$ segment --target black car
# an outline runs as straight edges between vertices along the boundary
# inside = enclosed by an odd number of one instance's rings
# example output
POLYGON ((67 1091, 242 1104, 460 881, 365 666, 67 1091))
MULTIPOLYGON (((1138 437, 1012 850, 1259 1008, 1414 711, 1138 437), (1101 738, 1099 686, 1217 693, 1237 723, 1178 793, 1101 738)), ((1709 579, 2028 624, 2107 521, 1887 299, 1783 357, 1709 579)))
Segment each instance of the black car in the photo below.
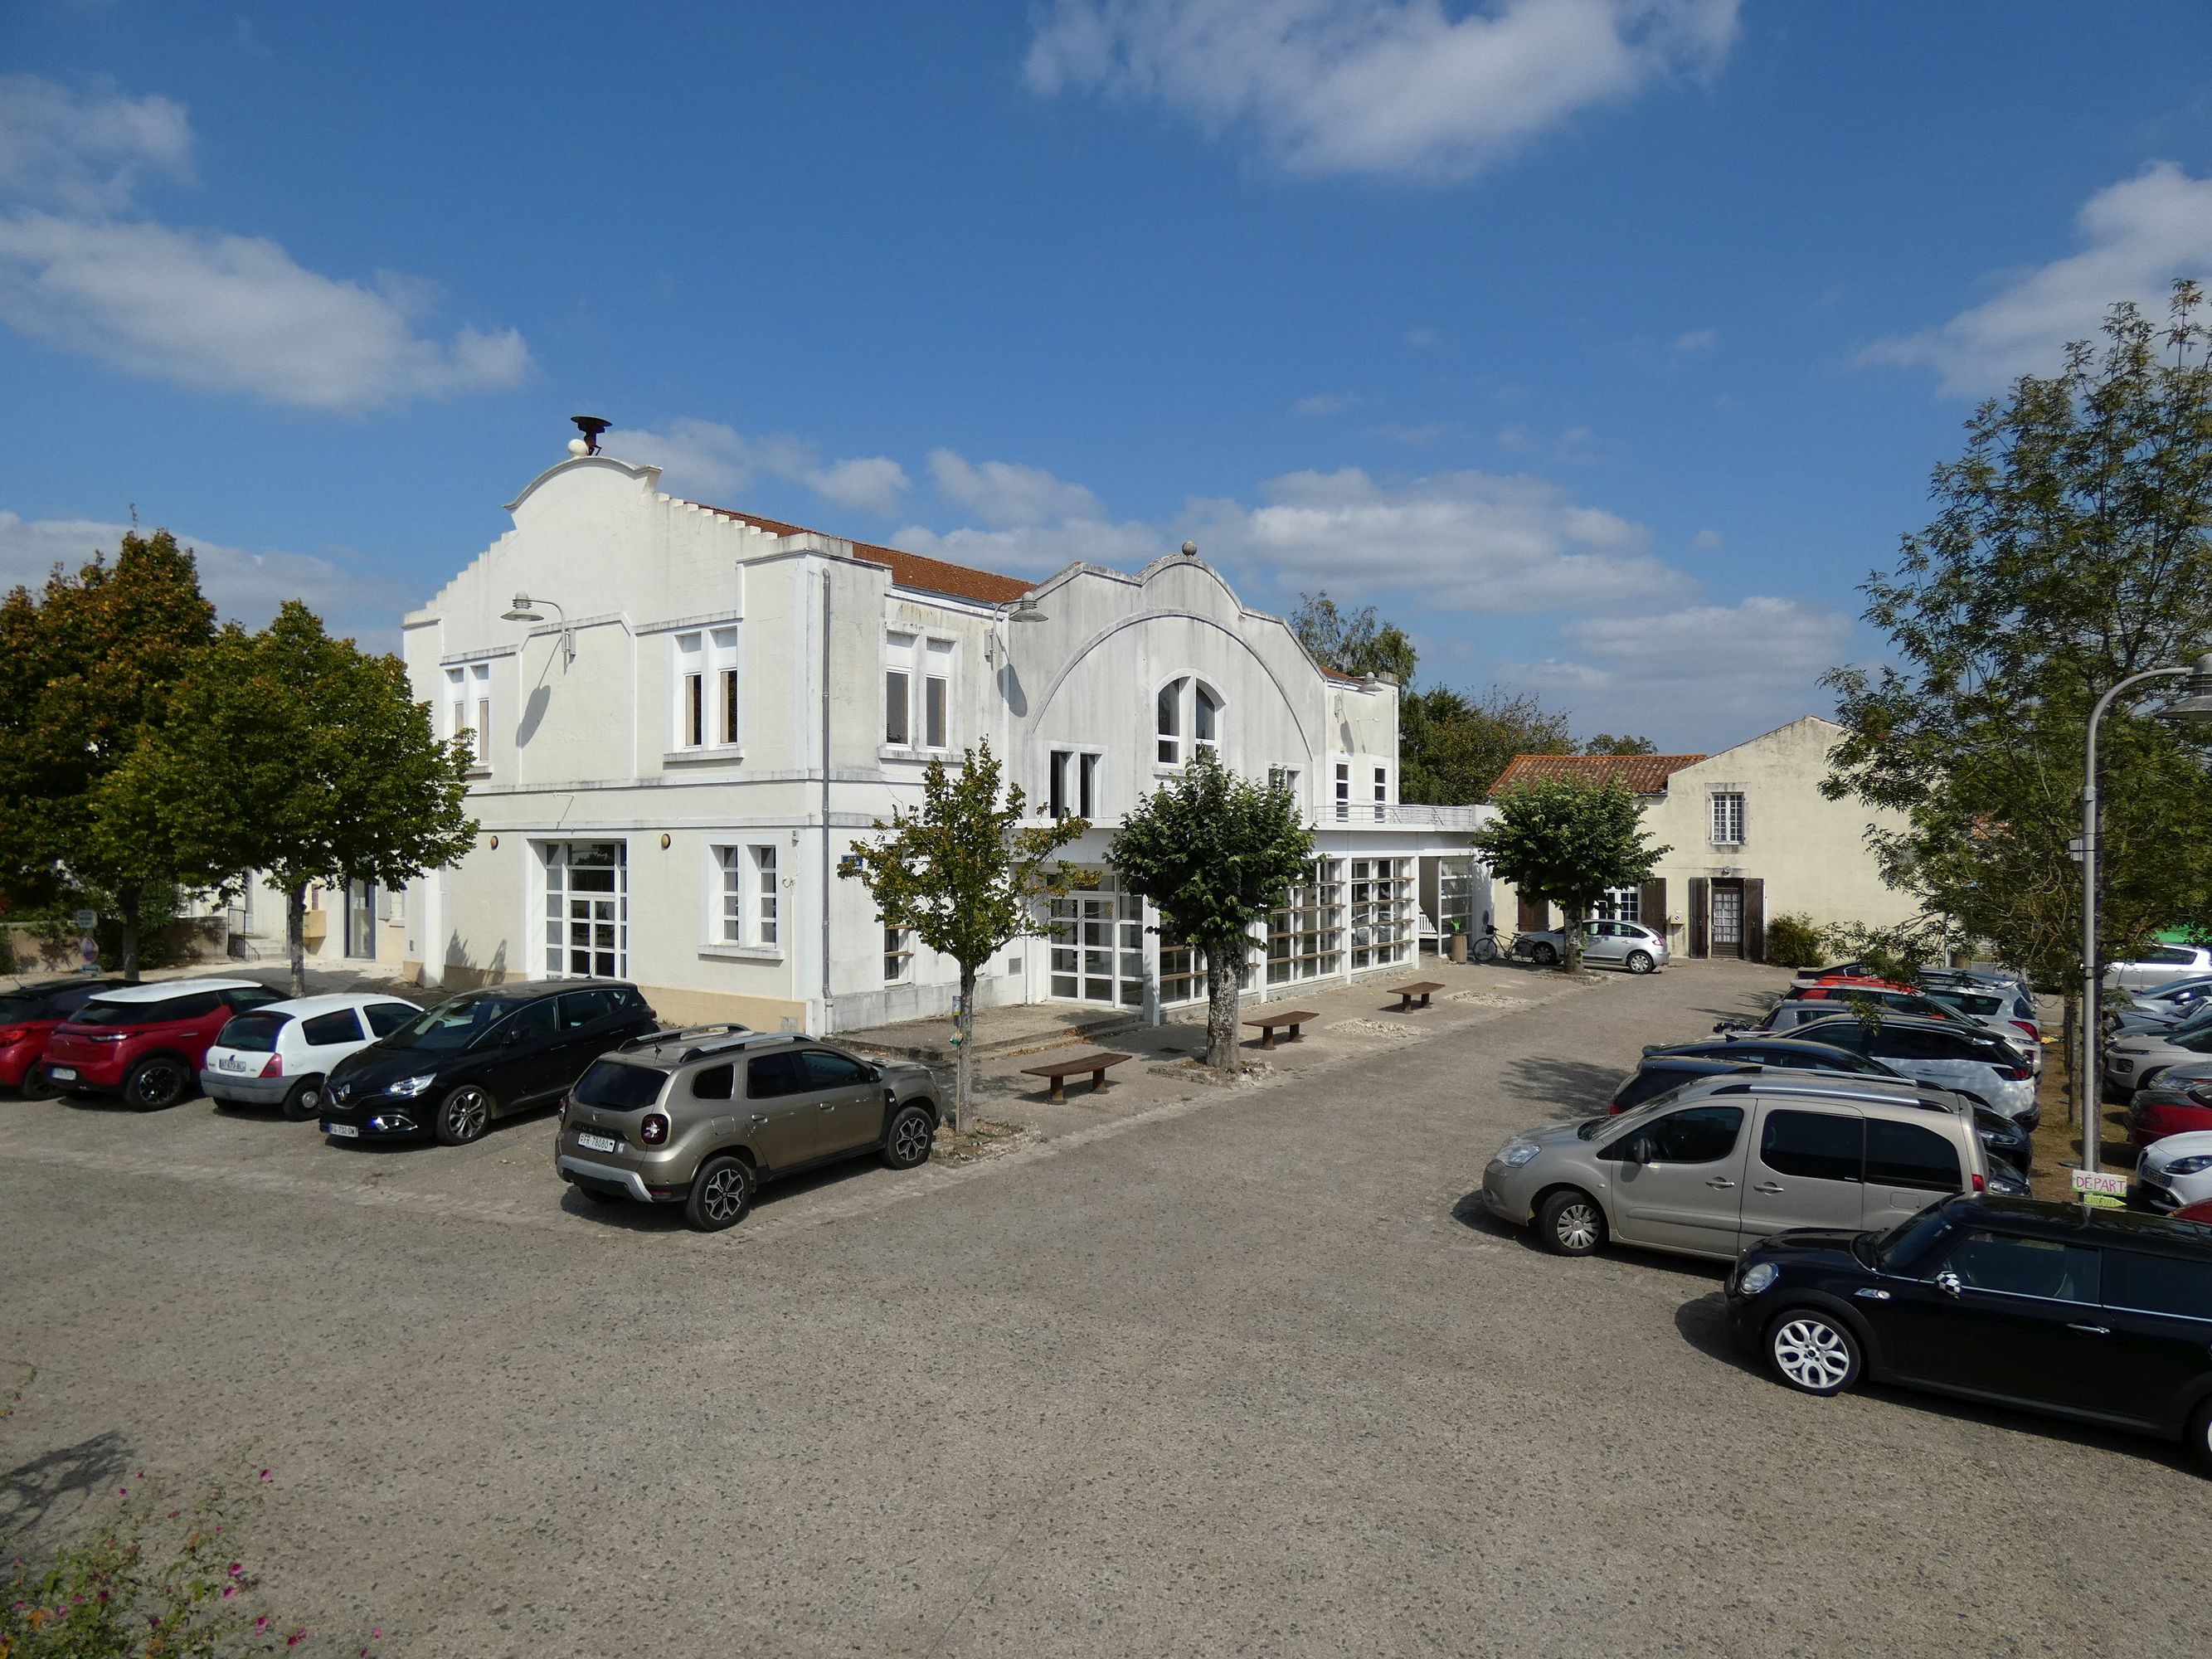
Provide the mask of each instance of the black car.
POLYGON ((2212 1228, 2142 1214, 2021 1199, 1960 1196, 1942 1201, 1884 1233, 1796 1229, 1765 1239, 1744 1255, 1726 1282, 1726 1304, 1735 1331, 1790 1386, 1820 1395, 1840 1393, 1863 1376, 2186 1441, 2199 1457, 2212 1464, 2212 1228))
POLYGON ((326 1136, 346 1139, 434 1137, 449 1146, 474 1141, 499 1117, 556 1100, 604 1052, 658 1028, 657 1016, 635 986, 625 983, 572 981, 476 990, 436 1006, 331 1067, 324 1097, 320 1127, 326 1136))
POLYGON ((1606 1109, 1610 1115, 1625 1113, 1695 1079, 1736 1072, 1757 1071, 1755 1062, 1739 1059, 1713 1059, 1698 1056, 1677 1056, 1672 1052, 1655 1054, 1648 1050, 1637 1072, 1626 1078, 1616 1089, 1606 1109))

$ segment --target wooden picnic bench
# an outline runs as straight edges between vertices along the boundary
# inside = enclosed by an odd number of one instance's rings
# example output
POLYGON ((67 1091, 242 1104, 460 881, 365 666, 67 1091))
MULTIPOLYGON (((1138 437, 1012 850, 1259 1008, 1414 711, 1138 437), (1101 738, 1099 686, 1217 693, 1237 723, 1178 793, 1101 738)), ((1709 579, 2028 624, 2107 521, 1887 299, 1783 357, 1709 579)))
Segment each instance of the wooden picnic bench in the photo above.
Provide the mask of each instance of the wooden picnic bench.
POLYGON ((1410 1012, 1416 1007, 1425 1008, 1430 1006, 1431 994, 1445 988, 1444 983, 1438 981, 1418 981, 1389 989, 1400 997, 1399 1012, 1410 1012))
POLYGON ((1301 1025, 1321 1016, 1315 1011, 1290 1010, 1243 1020, 1243 1024, 1260 1029, 1262 1034, 1258 1046, 1263 1049, 1272 1049, 1275 1045, 1275 1032, 1279 1028, 1288 1026, 1290 1041, 1299 1041, 1301 1025))
POLYGON ((1064 1101, 1066 1079, 1088 1072, 1091 1077, 1091 1090, 1094 1093, 1104 1088, 1106 1070, 1133 1058, 1128 1054, 1103 1051, 1096 1051, 1021 1069, 1024 1074, 1035 1075, 1049 1079, 1048 1102, 1064 1101))

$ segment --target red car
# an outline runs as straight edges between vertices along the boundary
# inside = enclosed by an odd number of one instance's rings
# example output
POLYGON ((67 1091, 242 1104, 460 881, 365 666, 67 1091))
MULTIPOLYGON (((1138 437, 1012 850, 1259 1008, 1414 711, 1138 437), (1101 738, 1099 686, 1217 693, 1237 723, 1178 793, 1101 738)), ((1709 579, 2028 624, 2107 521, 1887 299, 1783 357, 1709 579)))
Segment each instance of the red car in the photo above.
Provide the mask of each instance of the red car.
POLYGON ((40 1069, 42 1081, 52 1090, 87 1094, 119 1094, 126 1103, 143 1110, 173 1106, 193 1091, 209 1047, 224 1025, 236 1015, 284 999, 255 981, 236 978, 202 978, 120 987, 93 998, 49 1034, 40 1069))
POLYGON ((2197 1080, 2187 1083, 2158 1081, 2136 1093, 2125 1115, 2131 1143, 2140 1149, 2168 1136, 2186 1132, 2212 1130, 2212 1080, 2197 1080))
POLYGON ((2203 1200, 2172 1212, 2170 1218, 2212 1225, 2212 1200, 2203 1200))
POLYGON ((37 1068, 51 1031, 94 995, 122 984, 120 979, 72 978, 31 983, 0 994, 0 1085, 39 1099, 53 1092, 41 1082, 37 1068))

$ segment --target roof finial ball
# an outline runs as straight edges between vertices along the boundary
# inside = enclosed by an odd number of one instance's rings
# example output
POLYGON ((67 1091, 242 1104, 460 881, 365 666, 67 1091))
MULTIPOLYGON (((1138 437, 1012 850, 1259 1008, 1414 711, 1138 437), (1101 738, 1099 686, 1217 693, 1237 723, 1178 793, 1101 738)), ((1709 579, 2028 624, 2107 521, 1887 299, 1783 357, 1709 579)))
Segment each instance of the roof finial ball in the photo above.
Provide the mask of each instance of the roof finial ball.
POLYGON ((1198 552, 1197 544, 1194 541, 1187 540, 1182 545, 1181 551, 1183 556, 1190 558, 1196 558, 1198 552))
POLYGON ((568 447, 570 453, 577 457, 599 453, 599 435, 611 428, 611 422, 597 416, 578 415, 571 416, 572 423, 577 427, 582 436, 570 441, 568 447))

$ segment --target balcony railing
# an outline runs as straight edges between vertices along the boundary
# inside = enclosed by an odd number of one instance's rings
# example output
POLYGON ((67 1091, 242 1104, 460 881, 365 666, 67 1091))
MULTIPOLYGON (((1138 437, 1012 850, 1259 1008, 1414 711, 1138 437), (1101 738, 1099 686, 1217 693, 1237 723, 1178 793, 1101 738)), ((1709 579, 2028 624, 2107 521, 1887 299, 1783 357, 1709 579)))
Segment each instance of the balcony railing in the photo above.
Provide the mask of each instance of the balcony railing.
POLYGON ((1480 826, 1482 808, 1474 805, 1342 802, 1333 804, 1322 820, 1324 826, 1331 823, 1428 829, 1443 830, 1470 831, 1480 826))

